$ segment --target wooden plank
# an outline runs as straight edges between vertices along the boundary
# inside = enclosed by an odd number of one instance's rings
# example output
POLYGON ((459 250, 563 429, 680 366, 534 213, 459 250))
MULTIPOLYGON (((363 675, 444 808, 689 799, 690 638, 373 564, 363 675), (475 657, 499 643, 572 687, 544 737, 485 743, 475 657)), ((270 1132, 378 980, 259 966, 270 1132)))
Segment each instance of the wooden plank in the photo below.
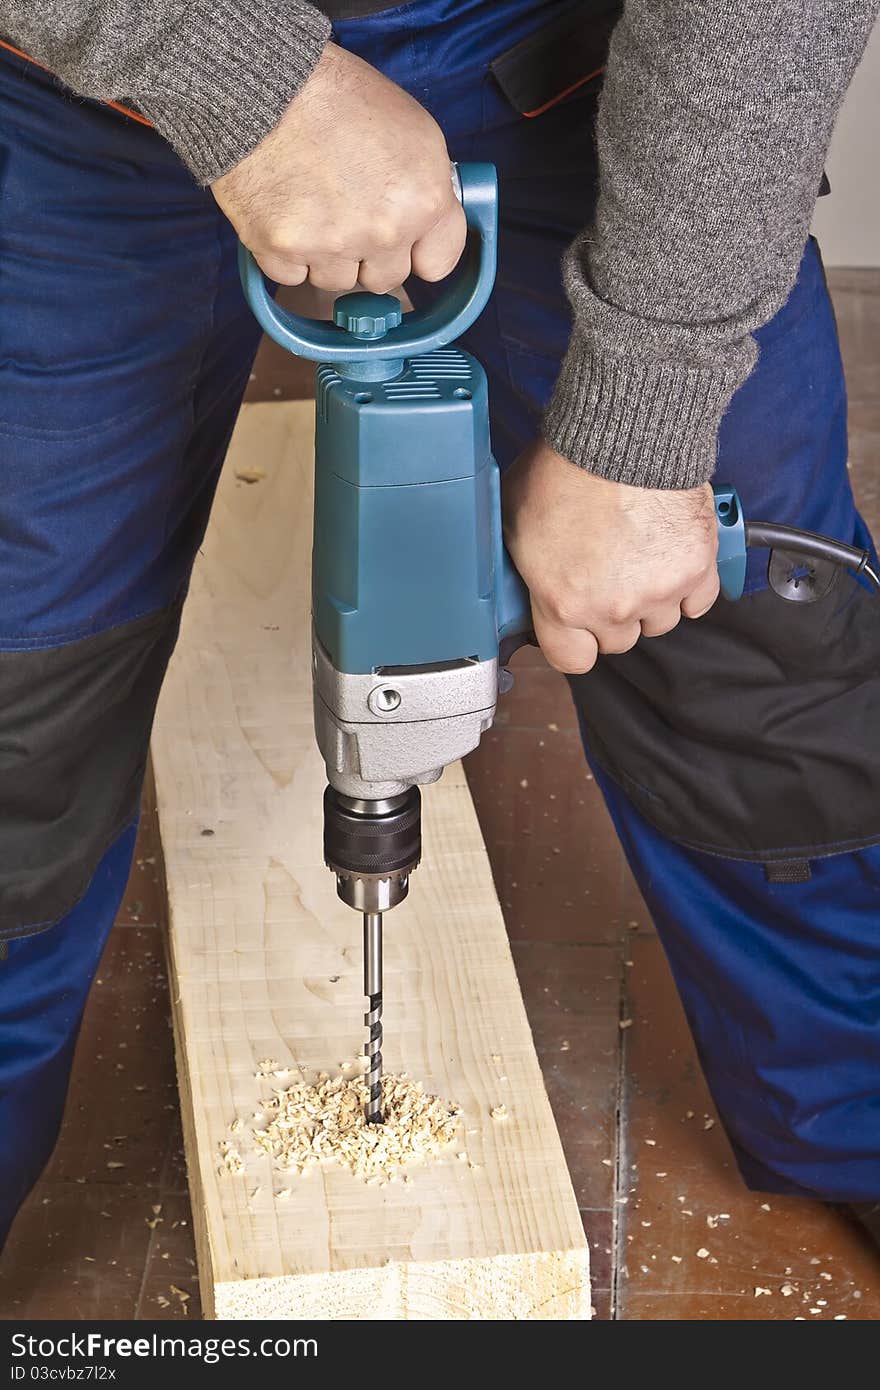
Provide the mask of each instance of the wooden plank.
POLYGON ((589 1317, 588 1254, 574 1195, 539 1069, 480 832, 461 768, 453 766, 424 797, 424 857, 408 901, 387 918, 385 964, 386 1068, 407 1073, 463 1110, 462 1140, 447 1154, 410 1168, 410 1181, 373 1186, 330 1164, 305 1177, 275 1175, 266 1156, 247 1154, 244 1178, 219 1169, 219 1144, 237 1114, 249 1118, 268 1089, 255 1075, 264 1057, 309 1073, 337 1068, 362 1047, 361 919, 338 901, 321 856, 321 796, 325 779, 311 727, 308 572, 312 466, 312 406, 297 403, 245 406, 233 443, 204 549, 197 566, 180 644, 162 698, 152 749, 170 909, 170 953, 179 1075, 204 1304, 209 1317, 567 1319, 589 1317), (508 1119, 490 1117, 504 1103, 508 1119))

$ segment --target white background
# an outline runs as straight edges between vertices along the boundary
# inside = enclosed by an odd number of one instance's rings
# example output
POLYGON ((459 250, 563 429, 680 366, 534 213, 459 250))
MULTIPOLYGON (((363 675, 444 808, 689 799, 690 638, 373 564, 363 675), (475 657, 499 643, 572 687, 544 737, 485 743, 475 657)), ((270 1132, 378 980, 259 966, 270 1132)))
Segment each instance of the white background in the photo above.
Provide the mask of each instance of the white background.
POLYGON ((819 200, 812 228, 820 241, 825 262, 832 266, 880 266, 880 28, 878 24, 873 34, 864 58, 851 86, 833 138, 827 169, 833 196, 819 200))

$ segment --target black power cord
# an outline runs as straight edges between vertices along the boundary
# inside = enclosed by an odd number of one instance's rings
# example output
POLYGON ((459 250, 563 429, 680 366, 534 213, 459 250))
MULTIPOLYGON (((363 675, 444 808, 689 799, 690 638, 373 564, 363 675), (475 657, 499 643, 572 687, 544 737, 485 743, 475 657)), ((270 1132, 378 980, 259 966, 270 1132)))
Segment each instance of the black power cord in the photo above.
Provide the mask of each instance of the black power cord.
POLYGON ((780 524, 748 520, 745 524, 746 543, 748 547, 775 549, 825 560, 838 566, 852 570, 858 576, 863 575, 880 594, 880 576, 871 563, 869 552, 837 541, 822 535, 780 524))

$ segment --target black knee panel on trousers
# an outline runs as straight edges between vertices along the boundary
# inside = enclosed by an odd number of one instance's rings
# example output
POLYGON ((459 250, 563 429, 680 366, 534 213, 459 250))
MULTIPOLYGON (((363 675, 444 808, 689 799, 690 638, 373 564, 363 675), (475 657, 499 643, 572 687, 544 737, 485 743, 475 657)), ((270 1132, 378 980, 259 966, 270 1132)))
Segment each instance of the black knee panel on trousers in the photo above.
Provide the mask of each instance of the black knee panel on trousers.
POLYGON ((32 933, 53 924, 78 902, 108 846, 137 816, 153 718, 162 680, 177 637, 181 605, 178 601, 168 608, 81 640, 37 650, 0 651, 0 940, 32 933))
POLYGON ((704 619, 686 622, 664 637, 640 641, 630 653, 602 658, 593 672, 570 681, 590 747, 600 765, 624 790, 649 822, 674 841, 705 852, 761 862, 808 859, 865 847, 880 840, 880 601, 848 575, 840 574, 825 597, 814 603, 789 603, 770 590, 752 594, 734 605, 720 600, 704 619))

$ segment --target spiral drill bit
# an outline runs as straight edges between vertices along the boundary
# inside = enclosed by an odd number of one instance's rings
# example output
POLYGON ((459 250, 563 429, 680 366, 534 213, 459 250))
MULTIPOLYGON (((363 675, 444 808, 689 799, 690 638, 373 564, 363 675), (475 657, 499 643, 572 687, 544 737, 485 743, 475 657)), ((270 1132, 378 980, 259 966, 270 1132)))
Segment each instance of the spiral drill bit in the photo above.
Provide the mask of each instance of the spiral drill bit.
POLYGON ((420 790, 414 785, 394 797, 366 798, 347 795, 331 785, 326 788, 324 798, 324 855, 326 864, 335 872, 338 896, 363 916, 364 991, 370 1004, 364 1018, 369 1038, 364 1050, 369 1065, 364 1077, 368 1093, 363 1115, 368 1123, 381 1124, 384 1118, 382 1090, 383 914, 407 898, 410 876, 420 862, 420 790))
POLYGON ((369 1033, 364 1051, 369 1063, 366 1080, 368 1094, 365 1106, 365 1119, 370 1124, 383 1124, 382 1091, 382 935, 383 916, 381 912, 365 912, 363 916, 364 930, 364 992, 369 998, 369 1009, 365 1014, 364 1021, 369 1033))

